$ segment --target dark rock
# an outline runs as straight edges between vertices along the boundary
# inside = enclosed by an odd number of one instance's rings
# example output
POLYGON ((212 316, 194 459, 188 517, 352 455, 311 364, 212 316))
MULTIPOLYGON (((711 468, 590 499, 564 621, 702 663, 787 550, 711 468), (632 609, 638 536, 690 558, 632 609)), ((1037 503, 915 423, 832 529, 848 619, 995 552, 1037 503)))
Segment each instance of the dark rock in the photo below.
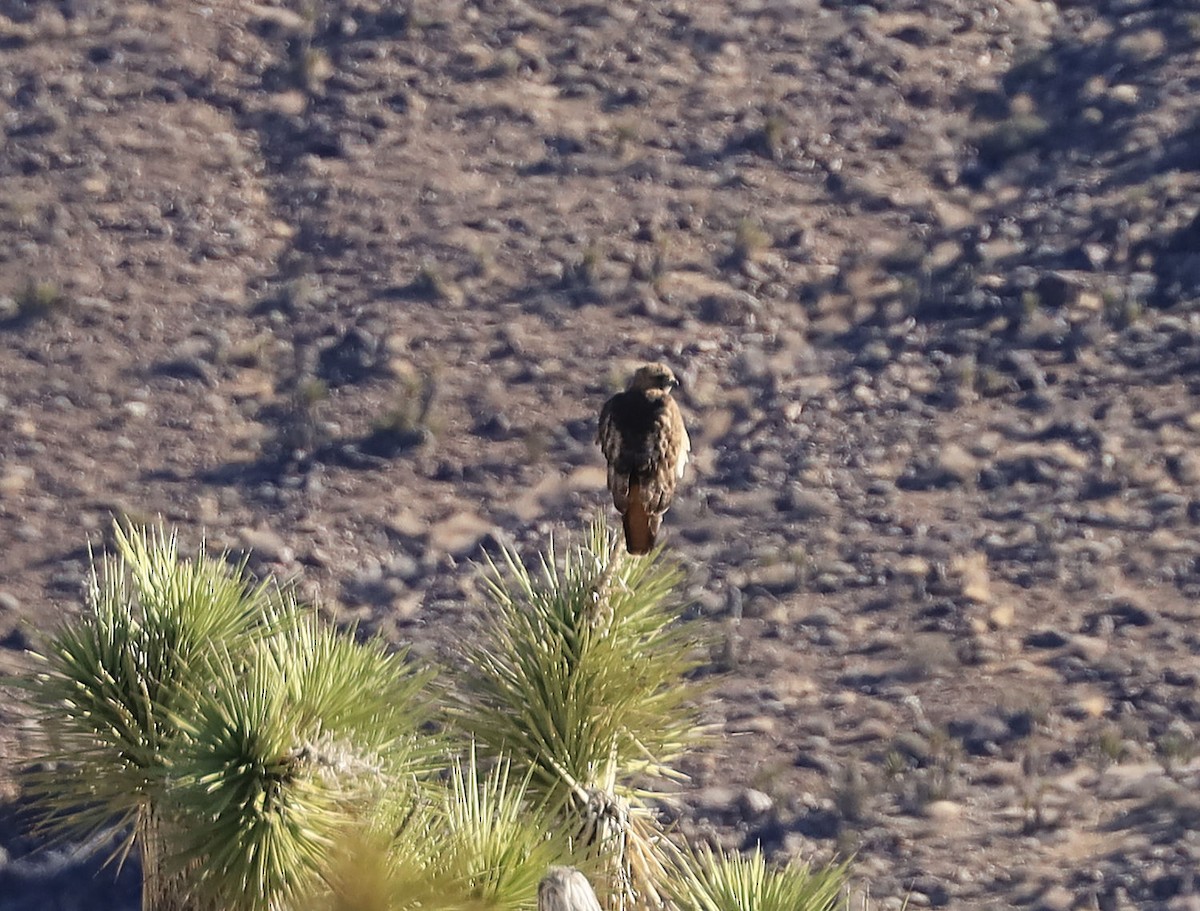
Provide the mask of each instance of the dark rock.
POLYGON ((24 652, 32 648, 33 643, 23 628, 19 626, 16 626, 0 639, 0 648, 20 652, 24 652))
POLYGON ((1043 274, 1037 281, 1034 289, 1040 303, 1045 306, 1057 309, 1073 306, 1077 303, 1083 290, 1082 284, 1077 277, 1065 272, 1057 271, 1043 274))
POLYGON ((1126 626, 1143 627, 1149 626, 1155 622, 1156 614, 1150 609, 1126 599, 1116 599, 1106 608, 1106 613, 1113 618, 1116 627, 1126 626))
POLYGON ((821 492, 808 489, 796 482, 787 484, 776 501, 776 508, 783 512, 789 513, 796 518, 806 520, 824 518, 834 514, 837 504, 821 492))
POLYGON ((360 383, 379 374, 381 370, 383 359, 383 349, 379 339, 360 327, 352 327, 343 333, 331 344, 323 348, 317 358, 317 376, 333 387, 360 383))
POLYGON ((960 740, 968 753, 978 756, 986 756, 995 755, 1001 746, 1008 743, 1015 738, 1012 728, 1005 720, 992 715, 986 715, 982 717, 953 720, 947 726, 947 732, 953 737, 960 740))
POLYGON ((477 421, 472 429, 473 434, 495 441, 510 439, 513 435, 514 428, 513 423, 505 414, 495 413, 486 416, 477 421))
POLYGON ((823 808, 814 808, 798 816, 792 824, 792 830, 812 839, 832 839, 837 837, 842 827, 841 817, 836 810, 823 808))
POLYGON ((207 386, 213 386, 215 382, 211 366, 198 357, 192 357, 165 361, 161 362, 154 367, 154 373, 161 376, 165 376, 177 379, 198 381, 207 386))
POLYGON ((1055 629, 1045 629, 1032 632, 1025 637, 1024 643, 1027 647, 1043 649, 1059 648, 1067 645, 1070 640, 1068 636, 1055 629))

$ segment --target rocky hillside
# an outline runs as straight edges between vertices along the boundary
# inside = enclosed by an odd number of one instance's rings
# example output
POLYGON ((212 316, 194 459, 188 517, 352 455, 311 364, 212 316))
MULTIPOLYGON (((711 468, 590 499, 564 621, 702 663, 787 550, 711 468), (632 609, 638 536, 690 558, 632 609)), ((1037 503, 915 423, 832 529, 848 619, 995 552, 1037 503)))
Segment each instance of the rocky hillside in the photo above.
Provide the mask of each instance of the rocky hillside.
MULTIPOLYGON (((602 461, 591 440, 598 406, 638 360, 661 357, 676 367, 696 451, 695 470, 667 520, 670 552, 687 567, 689 600, 722 638, 712 669, 724 673, 709 712, 726 734, 692 763, 680 822, 690 831, 817 862, 850 852, 877 908, 1198 908, 1200 636, 1192 627, 1200 585, 1200 115, 1200 10, 1192 0, 878 0, 857 5, 836 0, 296 0, 258 5, 228 0, 0 0, 0 669, 14 673, 38 632, 78 607, 90 543, 99 544, 112 517, 163 518, 191 545, 251 553, 255 571, 292 576, 330 611, 434 657, 477 611, 474 558, 501 537, 533 552, 604 507, 602 461)), ((78 907, 78 859, 34 852, 6 813, 0 868, 0 909, 78 907)), ((10 702, 0 709, 6 797, 30 737, 10 702)), ((90 908, 113 880, 106 871, 84 893, 90 908)))

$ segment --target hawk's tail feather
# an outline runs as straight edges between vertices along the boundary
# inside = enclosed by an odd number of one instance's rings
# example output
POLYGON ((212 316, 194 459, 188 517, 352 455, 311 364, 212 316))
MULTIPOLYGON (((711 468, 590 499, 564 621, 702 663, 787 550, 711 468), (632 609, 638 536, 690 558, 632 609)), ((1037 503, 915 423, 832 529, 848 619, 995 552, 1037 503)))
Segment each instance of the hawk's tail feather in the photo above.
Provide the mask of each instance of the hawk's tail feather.
POLYGON ((659 522, 647 511, 641 495, 640 485, 630 484, 627 508, 623 516, 623 523, 627 550, 630 554, 641 555, 648 553, 654 546, 659 522))

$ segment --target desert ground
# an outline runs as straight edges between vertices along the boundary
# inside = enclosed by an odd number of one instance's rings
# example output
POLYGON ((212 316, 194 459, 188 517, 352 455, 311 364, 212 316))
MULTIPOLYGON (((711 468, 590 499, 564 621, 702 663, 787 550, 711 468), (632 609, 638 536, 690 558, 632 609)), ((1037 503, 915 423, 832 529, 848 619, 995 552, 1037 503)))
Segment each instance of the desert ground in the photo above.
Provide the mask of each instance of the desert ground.
MULTIPOLYGON (((1199 909, 1200 452, 1200 8, 1191 0, 606 0, 301 0, 255 4, 230 0, 0 0, 0 673, 19 674, 43 633, 81 608, 84 578, 114 519, 167 522, 186 546, 248 555, 254 573, 290 578, 327 613, 435 661, 479 611, 478 561, 502 540, 532 555, 609 509, 594 424, 601 404, 642 360, 666 360, 678 373, 695 459, 665 524, 668 556, 686 569, 682 601, 714 634, 713 744, 689 759, 679 823, 691 834, 815 863, 854 854, 854 875, 875 908, 1199 909)), ((137 890, 85 851, 39 850, 21 825, 19 773, 34 738, 18 700, 0 706, 0 909, 135 908, 137 890)))

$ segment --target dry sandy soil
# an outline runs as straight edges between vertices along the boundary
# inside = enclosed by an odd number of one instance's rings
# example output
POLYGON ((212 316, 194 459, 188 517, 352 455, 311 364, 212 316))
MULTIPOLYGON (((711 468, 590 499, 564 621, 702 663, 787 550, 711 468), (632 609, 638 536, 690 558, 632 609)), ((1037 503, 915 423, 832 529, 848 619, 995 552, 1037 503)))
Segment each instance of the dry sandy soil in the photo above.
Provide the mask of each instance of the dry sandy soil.
MULTIPOLYGON (((40 632, 78 607, 89 554, 114 516, 166 519, 189 545, 251 552, 254 571, 292 576, 330 612, 434 657, 477 605, 474 558, 503 538, 533 554, 549 537, 577 532, 604 502, 601 457, 591 441, 597 408, 639 359, 662 358, 676 367, 696 450, 695 470, 667 521, 670 554, 686 566, 689 608, 723 639, 712 665, 725 672, 708 713, 725 735, 690 762, 683 825, 785 859, 857 854, 856 871, 878 908, 1199 909, 1200 637, 1200 397, 1200 10, 1193 1, 749 0, 305 0, 257 5, 229 0, 0 0, 0 668, 12 674, 40 632)), ((130 889, 72 857, 39 853, 7 822, 0 854, 0 909, 131 907, 130 889)), ((0 707, 5 769, 18 765, 30 734, 11 704, 0 707)))

